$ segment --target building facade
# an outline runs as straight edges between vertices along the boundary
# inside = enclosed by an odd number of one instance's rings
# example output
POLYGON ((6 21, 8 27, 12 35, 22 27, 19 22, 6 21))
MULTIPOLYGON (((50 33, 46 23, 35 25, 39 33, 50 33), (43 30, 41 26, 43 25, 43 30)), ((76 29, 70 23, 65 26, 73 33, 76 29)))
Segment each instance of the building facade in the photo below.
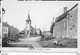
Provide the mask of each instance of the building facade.
POLYGON ((77 8, 78 4, 77 4, 69 10, 67 12, 67 8, 64 8, 64 13, 63 14, 56 18, 54 24, 55 22, 55 26, 53 28, 53 36, 59 38, 67 37, 70 38, 77 38, 77 25, 78 13, 77 15, 78 11, 78 6, 77 8))
POLYGON ((19 30, 16 28, 12 26, 11 26, 6 22, 7 23, 3 22, 2 26, 3 28, 2 29, 2 33, 3 37, 2 37, 3 39, 6 35, 6 37, 12 37, 17 35, 15 34, 19 34, 19 30))
POLYGON ((77 26, 78 18, 78 7, 76 6, 74 7, 72 7, 74 8, 69 11, 69 15, 67 16, 69 16, 68 21, 68 36, 74 38, 78 37, 77 36, 77 28, 78 24, 77 26))

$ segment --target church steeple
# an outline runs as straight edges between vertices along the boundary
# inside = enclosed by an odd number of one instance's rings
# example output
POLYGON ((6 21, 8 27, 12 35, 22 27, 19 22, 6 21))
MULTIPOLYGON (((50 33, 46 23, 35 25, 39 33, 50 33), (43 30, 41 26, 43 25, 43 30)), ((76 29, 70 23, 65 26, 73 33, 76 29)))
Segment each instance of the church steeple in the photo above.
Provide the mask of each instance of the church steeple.
POLYGON ((28 20, 30 20, 30 15, 28 13, 28 20))
POLYGON ((26 34, 29 38, 30 37, 31 29, 31 23, 30 14, 28 12, 28 17, 26 21, 26 34))
POLYGON ((31 22, 30 15, 28 12, 28 17, 26 21, 30 22, 29 21, 31 22))

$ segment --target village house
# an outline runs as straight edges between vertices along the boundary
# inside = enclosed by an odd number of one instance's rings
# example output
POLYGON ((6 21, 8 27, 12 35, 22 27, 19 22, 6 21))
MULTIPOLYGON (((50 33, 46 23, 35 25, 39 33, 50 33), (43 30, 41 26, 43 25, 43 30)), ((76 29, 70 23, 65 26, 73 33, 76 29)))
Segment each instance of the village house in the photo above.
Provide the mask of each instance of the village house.
POLYGON ((78 11, 78 6, 77 8, 78 4, 77 4, 69 10, 67 10, 67 7, 64 7, 64 13, 55 19, 54 25, 55 24, 53 28, 53 36, 59 38, 67 37, 68 38, 77 38, 77 25, 78 13, 77 15, 78 11))
POLYGON ((3 22, 3 26, 2 24, 3 28, 2 29, 3 37, 4 39, 6 33, 6 37, 12 37, 14 35, 19 34, 19 30, 16 28, 12 26, 11 26, 6 22, 7 23, 3 22))

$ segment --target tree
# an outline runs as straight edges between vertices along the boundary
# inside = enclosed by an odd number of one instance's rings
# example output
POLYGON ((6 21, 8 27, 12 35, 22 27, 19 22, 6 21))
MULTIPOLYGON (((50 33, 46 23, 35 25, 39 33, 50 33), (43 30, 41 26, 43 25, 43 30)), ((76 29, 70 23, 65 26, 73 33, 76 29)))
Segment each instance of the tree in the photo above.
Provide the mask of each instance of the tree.
POLYGON ((55 23, 53 23, 50 28, 50 33, 53 33, 53 29, 55 25, 55 23))

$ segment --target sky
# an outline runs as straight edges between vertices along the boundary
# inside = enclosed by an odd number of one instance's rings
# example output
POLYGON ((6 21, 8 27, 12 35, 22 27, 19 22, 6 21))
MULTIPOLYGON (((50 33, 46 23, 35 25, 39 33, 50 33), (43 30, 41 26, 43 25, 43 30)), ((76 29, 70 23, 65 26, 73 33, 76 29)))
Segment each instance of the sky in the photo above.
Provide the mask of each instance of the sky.
POLYGON ((45 29, 43 30, 49 31, 50 29, 51 23, 52 25, 53 17, 55 19, 57 17, 63 13, 65 13, 63 11, 63 7, 68 7, 68 10, 73 7, 76 3, 70 2, 45 2, 47 1, 43 2, 45 1, 38 2, 34 2, 36 1, 32 2, 24 1, 26 2, 22 1, 24 2, 17 2, 19 1, 15 2, 4 2, 3 0, 2 5, 2 6, 5 10, 5 14, 3 16, 3 22, 7 22, 8 24, 12 26, 12 25, 17 28, 21 31, 26 27, 26 21, 28 17, 28 12, 30 14, 30 18, 32 22, 31 21, 31 26, 35 27, 36 25, 36 28, 40 28, 41 30, 45 29))

